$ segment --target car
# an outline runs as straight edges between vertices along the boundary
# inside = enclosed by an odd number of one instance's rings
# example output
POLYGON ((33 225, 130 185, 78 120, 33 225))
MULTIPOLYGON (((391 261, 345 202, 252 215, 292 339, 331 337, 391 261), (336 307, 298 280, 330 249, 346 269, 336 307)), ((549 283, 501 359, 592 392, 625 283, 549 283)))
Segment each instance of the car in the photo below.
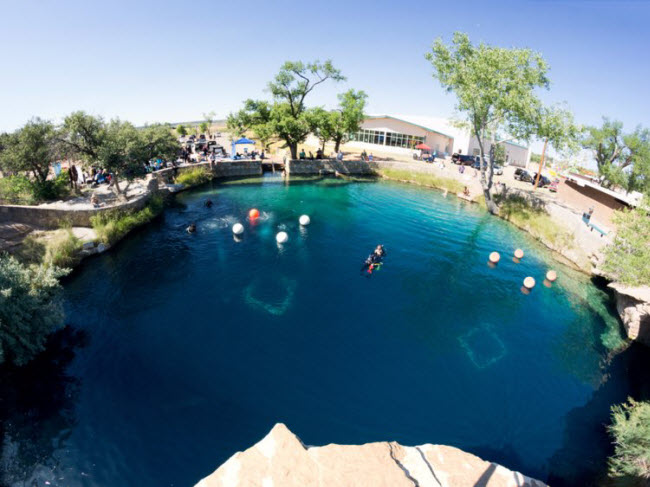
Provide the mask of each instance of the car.
POLYGON ((478 156, 473 156, 456 153, 452 155, 452 160, 455 164, 464 165, 471 165, 477 161, 478 161, 478 156))
MULTIPOLYGON (((542 188, 551 185, 551 183, 550 179, 543 175, 540 175, 539 178, 538 187, 542 188)), ((535 182, 537 179, 538 173, 534 173, 532 177, 531 184, 535 184, 535 182)))
POLYGON ((525 182, 533 182, 533 179, 531 175, 526 170, 521 168, 517 168, 515 171, 514 175, 514 179, 516 179, 525 182))
MULTIPOLYGON (((502 167, 496 164, 494 164, 493 169, 493 174, 496 175, 503 175, 503 171, 502 167)), ((472 164, 472 168, 477 169, 475 170, 480 170, 480 166, 478 160, 477 160, 472 164)), ((487 162, 488 161, 484 160, 484 166, 487 170, 487 162)))

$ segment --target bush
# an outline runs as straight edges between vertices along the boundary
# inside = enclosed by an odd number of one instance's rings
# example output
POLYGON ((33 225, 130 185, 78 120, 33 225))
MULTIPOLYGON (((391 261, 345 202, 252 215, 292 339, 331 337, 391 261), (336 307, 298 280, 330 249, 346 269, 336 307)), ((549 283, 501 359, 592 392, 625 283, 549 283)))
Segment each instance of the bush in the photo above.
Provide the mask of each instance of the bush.
POLYGON ((34 189, 32 183, 28 177, 21 175, 0 178, 0 201, 10 204, 15 204, 30 205, 36 203, 37 201, 34 195, 34 189))
POLYGON ((57 280, 66 272, 52 266, 34 265, 24 266, 13 257, 4 255, 0 257, 0 363, 8 362, 17 365, 24 365, 43 349, 48 335, 63 324, 62 288, 57 280))
POLYGON ((604 257, 603 270, 611 275, 617 280, 625 284, 633 286, 650 285, 650 203, 647 198, 640 206, 633 210, 626 210, 615 214, 614 221, 617 227, 617 231, 613 243, 606 247, 604 251, 604 257))
POLYGON ((637 402, 630 398, 626 403, 612 407, 612 424, 608 429, 614 440, 615 452, 608 462, 608 475, 613 484, 619 486, 646 486, 650 484, 650 402, 637 402))
POLYGON ((70 268, 75 266, 79 262, 82 245, 81 241, 73 234, 71 229, 67 228, 48 232, 44 232, 32 233, 25 239, 16 255, 22 262, 33 264, 42 264, 46 266, 53 266, 63 268, 70 268))
POLYGON ((175 179, 176 183, 185 185, 189 187, 194 186, 208 182, 212 179, 212 175, 209 169, 202 167, 197 167, 183 172, 178 175, 175 179))
POLYGON ((464 185, 460 182, 451 178, 442 177, 429 173, 423 173, 399 169, 382 169, 377 172, 385 178, 403 181, 407 181, 426 186, 447 190, 453 193, 459 193, 463 191, 464 185))
POLYGON ((103 212, 91 217, 91 222, 93 227, 97 234, 100 241, 106 244, 112 245, 120 240, 133 229, 150 221, 158 215, 163 210, 163 200, 161 196, 155 195, 150 198, 146 206, 141 211, 130 211, 116 210, 103 212))
POLYGON ((65 169, 55 179, 42 182, 33 182, 33 194, 35 199, 39 201, 49 201, 62 199, 66 197, 70 194, 70 185, 68 173, 65 169))

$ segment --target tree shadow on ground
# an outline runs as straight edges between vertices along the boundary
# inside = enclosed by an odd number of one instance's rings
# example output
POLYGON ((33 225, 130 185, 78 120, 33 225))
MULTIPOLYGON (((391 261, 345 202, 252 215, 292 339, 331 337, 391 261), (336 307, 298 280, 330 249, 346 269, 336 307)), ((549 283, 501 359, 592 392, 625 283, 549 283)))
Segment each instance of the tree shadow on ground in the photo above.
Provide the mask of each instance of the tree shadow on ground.
POLYGON ((80 383, 77 378, 69 376, 66 371, 79 349, 87 344, 87 333, 66 327, 51 335, 44 351, 22 368, 6 364, 0 365, 0 439, 2 443, 0 453, 0 485, 11 485, 24 482, 31 478, 38 467, 52 460, 53 453, 68 435, 75 421, 74 411, 80 383))

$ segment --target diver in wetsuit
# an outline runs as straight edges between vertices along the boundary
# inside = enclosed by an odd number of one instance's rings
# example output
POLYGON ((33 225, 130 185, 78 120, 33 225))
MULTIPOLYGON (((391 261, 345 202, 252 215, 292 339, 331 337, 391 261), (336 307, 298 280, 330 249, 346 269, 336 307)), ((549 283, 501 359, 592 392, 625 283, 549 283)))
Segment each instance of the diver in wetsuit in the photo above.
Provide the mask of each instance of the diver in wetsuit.
POLYGON ((211 208, 213 205, 213 203, 211 199, 209 199, 205 201, 204 206, 207 208, 211 208))
POLYGON ((196 231, 196 225, 195 223, 191 223, 187 228, 186 231, 190 234, 195 233, 196 231))
POLYGON ((368 273, 372 273, 372 270, 382 263, 383 258, 386 254, 384 247, 380 243, 375 249, 368 257, 365 261, 362 267, 362 272, 367 271, 368 273))

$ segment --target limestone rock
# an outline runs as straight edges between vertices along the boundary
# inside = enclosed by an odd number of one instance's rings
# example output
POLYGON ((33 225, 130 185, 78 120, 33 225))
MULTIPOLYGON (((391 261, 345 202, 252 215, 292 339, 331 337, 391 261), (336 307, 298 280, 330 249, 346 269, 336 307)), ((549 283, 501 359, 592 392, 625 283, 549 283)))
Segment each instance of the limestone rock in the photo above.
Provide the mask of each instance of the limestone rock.
POLYGON ((283 424, 276 424, 269 434, 257 444, 243 452, 236 453, 213 473, 199 482, 195 487, 330 487, 462 487, 467 486, 502 487, 544 487, 546 484, 482 459, 453 447, 427 444, 414 447, 406 447, 394 442, 381 442, 362 445, 340 445, 332 444, 321 447, 307 447, 283 424))
POLYGON ((650 346, 650 286, 633 287, 627 286, 620 283, 614 282, 607 285, 615 291, 617 310, 623 322, 626 331, 629 338, 640 342, 650 346))

